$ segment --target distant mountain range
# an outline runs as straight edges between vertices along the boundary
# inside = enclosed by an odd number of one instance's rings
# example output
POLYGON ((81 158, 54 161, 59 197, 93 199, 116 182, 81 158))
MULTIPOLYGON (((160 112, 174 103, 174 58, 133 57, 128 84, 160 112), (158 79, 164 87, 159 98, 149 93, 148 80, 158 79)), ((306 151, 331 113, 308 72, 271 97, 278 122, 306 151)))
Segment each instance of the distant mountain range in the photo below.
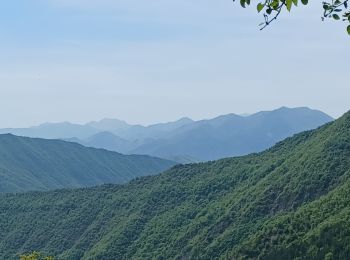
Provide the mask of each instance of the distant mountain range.
POLYGON ((14 136, 6 133, 6 135, 0 135, 0 192, 20 192, 32 190, 49 190, 61 188, 72 188, 93 186, 108 183, 125 183, 137 177, 148 175, 157 174, 175 165, 175 162, 149 156, 135 155, 123 155, 118 153, 100 149, 88 148, 78 144, 55 140, 40 139, 14 136))
MULTIPOLYGON (((300 133, 277 144, 273 147, 261 153, 197 164, 179 165, 160 175, 139 178, 124 185, 107 185, 85 189, 0 195, 0 259, 18 259, 18 254, 36 250, 60 259, 214 259, 350 259, 350 112, 339 119, 316 130, 300 133)), ((273 113, 259 113, 253 117, 255 124, 246 122, 246 137, 251 135, 249 129, 256 130, 258 126, 263 127, 262 133, 270 132, 284 134, 286 129, 300 130, 292 123, 297 122, 312 126, 304 115, 303 122, 293 110, 289 120, 278 118, 286 115, 286 108, 273 113), (280 124, 274 126, 276 118, 280 124)), ((231 122, 242 121, 240 117, 232 115, 215 119, 207 129, 220 129, 231 122)), ((18 158, 33 156, 25 153, 18 158)), ((306 110, 297 110, 303 115, 306 110)), ((82 172, 88 170, 90 163, 82 172)), ((68 152, 67 157, 73 156, 68 152)))
POLYGON ((152 126, 130 125, 123 121, 112 119, 107 119, 82 125, 71 124, 66 122, 53 124, 47 123, 36 127, 20 129, 1 129, 0 133, 10 133, 22 136, 46 138, 57 138, 79 143, 85 146, 105 149, 126 154, 146 154, 185 163, 212 160, 226 157, 243 155, 264 150, 287 137, 302 131, 313 129, 333 120, 333 118, 320 111, 304 108, 289 108, 283 107, 276 110, 256 113, 251 115, 242 115, 230 114, 207 120, 194 121, 188 118, 183 118, 174 122, 151 125, 152 126))

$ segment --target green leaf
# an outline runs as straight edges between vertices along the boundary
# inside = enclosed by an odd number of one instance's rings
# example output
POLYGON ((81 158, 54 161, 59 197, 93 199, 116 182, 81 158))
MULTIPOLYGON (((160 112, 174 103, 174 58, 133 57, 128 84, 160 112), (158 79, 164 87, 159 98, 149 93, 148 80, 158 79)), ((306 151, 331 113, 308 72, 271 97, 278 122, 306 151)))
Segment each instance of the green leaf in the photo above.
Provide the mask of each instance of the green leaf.
POLYGON ((246 4, 245 0, 240 0, 240 3, 243 8, 247 7, 245 5, 245 2, 246 4))
POLYGON ((262 11, 265 5, 261 3, 260 2, 257 6, 257 11, 260 12, 262 11))
POLYGON ((277 10, 279 5, 279 1, 278 0, 274 0, 270 5, 270 7, 271 7, 275 10, 277 10))
POLYGON ((308 0, 301 0, 301 1, 303 5, 307 5, 308 4, 308 0))
POLYGON ((292 7, 293 0, 286 0, 286 7, 289 12, 291 11, 291 7, 292 7))
POLYGON ((340 20, 340 19, 339 15, 335 14, 333 14, 333 18, 336 20, 340 20))
POLYGON ((350 25, 347 26, 347 31, 350 36, 350 25))
POLYGON ((298 4, 298 0, 292 0, 293 3, 296 7, 298 4))

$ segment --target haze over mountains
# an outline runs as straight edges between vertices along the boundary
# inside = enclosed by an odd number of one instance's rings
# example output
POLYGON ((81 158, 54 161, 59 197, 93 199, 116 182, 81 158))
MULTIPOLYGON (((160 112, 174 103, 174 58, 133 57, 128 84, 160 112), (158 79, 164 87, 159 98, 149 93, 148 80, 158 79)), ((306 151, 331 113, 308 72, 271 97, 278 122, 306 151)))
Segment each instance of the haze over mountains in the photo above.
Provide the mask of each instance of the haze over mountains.
POLYGON ((249 115, 241 115, 230 114, 207 120, 194 121, 188 118, 183 118, 174 122, 151 125, 152 126, 130 125, 123 121, 112 119, 106 119, 96 122, 91 122, 84 125, 78 125, 65 122, 53 124, 47 123, 36 127, 20 129, 1 129, 0 133, 10 133, 22 136, 56 139, 57 138, 79 143, 85 146, 105 149, 125 154, 145 154, 177 161, 183 163, 212 160, 234 156, 238 156, 261 151, 290 136, 299 132, 316 128, 325 123, 334 120, 325 113, 307 108, 289 108, 283 107, 272 111, 267 111, 249 115))
POLYGON ((125 183, 137 177, 148 175, 157 174, 168 169, 177 163, 170 161, 149 156, 135 155, 124 155, 114 152, 92 148, 88 148, 78 144, 56 140, 51 140, 22 137, 6 134, 0 136, 0 193, 5 192, 20 192, 38 190, 49 190, 61 188, 71 188, 86 187, 110 183, 125 183))
POLYGON ((198 164, 179 165, 160 175, 140 178, 124 185, 108 185, 92 188, 21 194, 0 195, 0 259, 16 259, 18 253, 37 250, 61 259, 264 259, 349 259, 350 255, 350 111, 342 117, 315 130, 300 133, 277 144, 273 147, 261 153, 198 164))

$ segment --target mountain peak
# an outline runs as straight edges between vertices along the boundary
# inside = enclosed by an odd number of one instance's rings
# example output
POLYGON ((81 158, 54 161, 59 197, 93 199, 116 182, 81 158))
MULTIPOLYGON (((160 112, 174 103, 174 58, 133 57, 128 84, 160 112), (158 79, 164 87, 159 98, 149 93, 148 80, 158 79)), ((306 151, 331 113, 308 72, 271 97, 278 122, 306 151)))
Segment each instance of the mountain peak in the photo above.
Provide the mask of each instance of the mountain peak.
POLYGON ((125 121, 117 119, 105 118, 104 119, 97 121, 93 121, 86 124, 86 126, 89 126, 100 130, 107 131, 112 131, 120 129, 122 129, 130 127, 130 125, 125 121))
POLYGON ((183 117, 176 121, 177 122, 187 122, 190 123, 195 121, 188 117, 183 117))
POLYGON ((229 114, 218 116, 212 119, 208 120, 205 121, 224 121, 237 119, 241 119, 243 116, 238 115, 233 113, 229 113, 229 114))
POLYGON ((292 107, 282 106, 276 109, 274 109, 270 111, 262 111, 265 112, 285 112, 302 111, 318 111, 313 109, 312 109, 308 107, 292 107))
POLYGON ((123 120, 116 119, 110 118, 104 118, 98 121, 93 121, 89 123, 114 123, 127 124, 127 122, 123 120))

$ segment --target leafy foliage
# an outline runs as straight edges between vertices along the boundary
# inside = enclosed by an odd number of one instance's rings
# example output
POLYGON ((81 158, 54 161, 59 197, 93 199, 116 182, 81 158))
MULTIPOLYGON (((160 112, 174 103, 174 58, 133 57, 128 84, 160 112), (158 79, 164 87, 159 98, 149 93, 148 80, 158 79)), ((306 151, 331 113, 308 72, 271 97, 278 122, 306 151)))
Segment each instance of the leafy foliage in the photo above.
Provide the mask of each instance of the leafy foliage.
POLYGON ((108 185, 92 188, 21 194, 8 194, 0 196, 0 259, 15 259, 15 255, 24 251, 36 250, 63 259, 258 259, 349 259, 350 199, 348 192, 350 185, 350 112, 340 119, 317 130, 301 133, 280 143, 264 152, 247 156, 203 163, 176 166, 161 175, 138 178, 125 185, 108 185))
MULTIPOLYGON (((284 9, 291 12, 293 6, 298 6, 299 0, 269 0, 265 0, 257 4, 257 9, 258 13, 263 12, 264 22, 260 24, 261 30, 268 26, 272 22, 276 20, 280 14, 284 9)), ((326 18, 331 18, 338 21, 343 21, 350 24, 350 11, 348 11, 349 0, 332 0, 327 2, 322 2, 323 7, 324 11, 322 18, 323 21, 326 18)), ((251 4, 251 0, 240 0, 241 7, 245 7, 251 4)), ((303 5, 306 5, 310 2, 307 0, 300 0, 303 5)), ((350 36, 350 25, 347 25, 347 31, 350 36)))

